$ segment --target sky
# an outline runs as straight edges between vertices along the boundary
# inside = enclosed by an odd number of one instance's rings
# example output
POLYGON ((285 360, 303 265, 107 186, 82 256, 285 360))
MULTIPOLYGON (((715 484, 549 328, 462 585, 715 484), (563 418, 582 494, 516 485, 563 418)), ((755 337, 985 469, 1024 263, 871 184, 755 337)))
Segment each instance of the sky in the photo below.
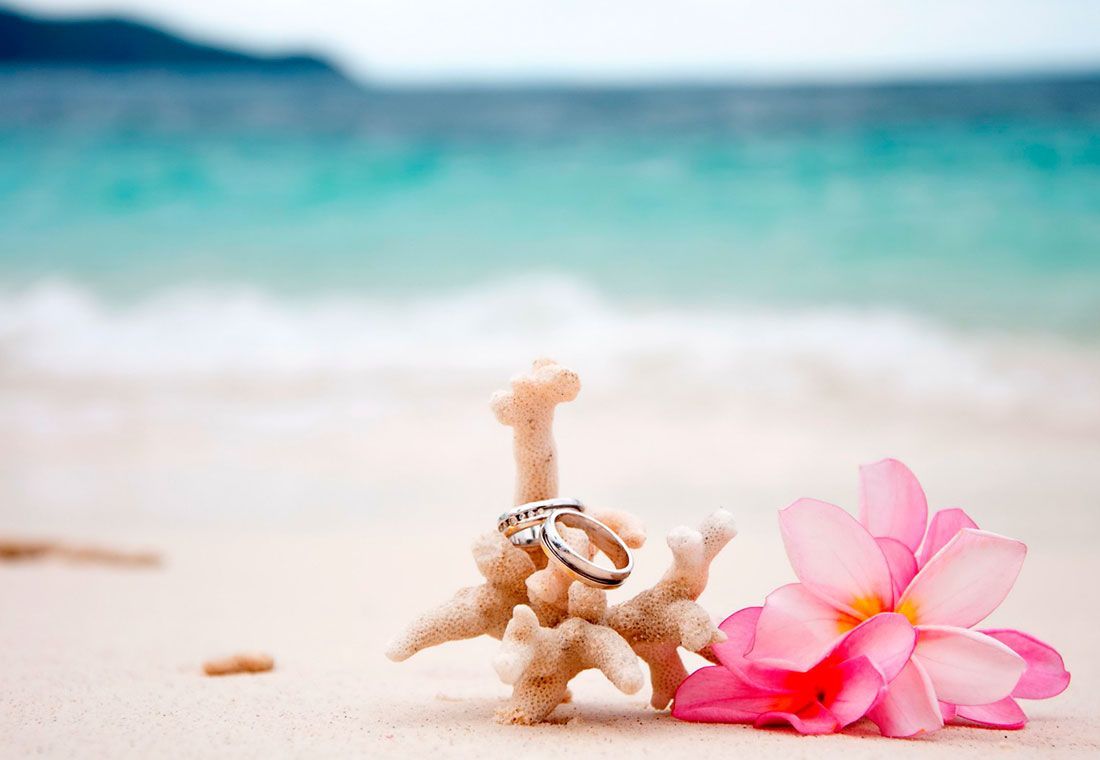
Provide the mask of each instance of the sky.
POLYGON ((353 76, 381 83, 514 82, 638 82, 671 80, 808 81, 897 79, 1059 70, 1100 69, 1100 0, 670 0, 269 0, 0 0, 23 10, 44 15, 111 13, 153 22, 196 39, 257 51, 307 50, 327 56, 353 76))

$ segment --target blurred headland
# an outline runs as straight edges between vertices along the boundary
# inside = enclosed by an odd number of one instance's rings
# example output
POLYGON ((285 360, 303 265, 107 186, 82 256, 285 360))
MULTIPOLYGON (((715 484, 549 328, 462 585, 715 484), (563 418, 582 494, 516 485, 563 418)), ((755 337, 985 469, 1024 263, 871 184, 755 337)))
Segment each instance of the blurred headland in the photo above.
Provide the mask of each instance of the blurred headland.
POLYGON ((188 40, 151 26, 121 18, 99 17, 55 19, 38 18, 0 7, 0 64, 41 67, 54 66, 96 68, 118 67, 168 69, 197 69, 282 73, 340 74, 328 61, 316 56, 304 54, 278 55, 256 55, 188 40))

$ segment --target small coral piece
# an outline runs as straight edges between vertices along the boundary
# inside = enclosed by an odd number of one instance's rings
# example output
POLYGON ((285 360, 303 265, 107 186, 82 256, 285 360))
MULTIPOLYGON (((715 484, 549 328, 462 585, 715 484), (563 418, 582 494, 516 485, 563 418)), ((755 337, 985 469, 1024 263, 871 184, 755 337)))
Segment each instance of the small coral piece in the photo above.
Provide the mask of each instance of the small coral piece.
MULTIPOLYGON (((705 587, 710 561, 736 533, 730 515, 720 510, 707 519, 699 530, 677 528, 667 538, 675 561, 656 587, 643 592, 626 603, 609 609, 605 591, 577 583, 563 568, 540 553, 526 553, 496 532, 479 537, 474 547, 475 560, 487 583, 458 591, 448 602, 420 616, 387 647, 386 655, 397 662, 436 644, 485 634, 504 640, 493 665, 504 682, 514 685, 511 701, 496 716, 505 723, 528 724, 544 721, 558 705, 571 700, 567 683, 583 669, 598 668, 622 691, 631 695, 640 689, 644 679, 637 660, 639 656, 649 664, 654 691, 651 704, 663 710, 686 673, 676 650, 679 646, 708 656, 710 645, 725 638, 695 601, 705 587)), ((495 393, 490 404, 499 421, 513 428, 516 469, 515 504, 558 497, 558 470, 552 430, 555 405, 575 398, 581 385, 577 374, 548 359, 538 359, 529 372, 513 378, 510 390, 495 393)), ((629 548, 641 548, 647 536, 638 518, 620 510, 588 508, 587 513, 617 533, 629 548)), ((562 536, 578 554, 593 558, 598 551, 584 531, 561 525, 562 536)))
POLYGON ((33 540, 11 539, 0 537, 0 561, 19 561, 55 558, 77 563, 87 563, 134 567, 154 567, 160 565, 161 557, 154 552, 121 550, 112 548, 90 545, 77 545, 51 540, 33 540))
POLYGON ((680 646, 695 653, 725 639, 724 634, 715 626, 707 612, 695 602, 706 586, 711 561, 737 533, 732 515, 723 509, 709 515, 698 530, 680 526, 668 534, 667 543, 673 554, 672 566, 654 587, 640 593, 632 599, 611 609, 608 614, 608 624, 630 642, 635 652, 649 665, 653 690, 651 705, 658 709, 665 709, 671 701, 677 687, 687 675, 677 650, 680 646))
POLYGON ((558 705, 567 700, 567 684, 577 673, 590 668, 599 668, 617 688, 628 694, 636 693, 643 686, 644 678, 629 644, 613 630, 587 621, 579 617, 570 617, 555 628, 542 627, 532 608, 522 605, 516 607, 503 639, 501 650, 494 659, 494 666, 503 681, 514 685, 511 703, 497 712, 498 721, 508 723, 532 724, 544 721, 558 705))
POLYGON ((270 671, 274 668, 274 658, 269 654, 255 652, 251 653, 242 653, 227 657, 204 662, 203 669, 207 676, 218 676, 248 673, 258 673, 270 671))

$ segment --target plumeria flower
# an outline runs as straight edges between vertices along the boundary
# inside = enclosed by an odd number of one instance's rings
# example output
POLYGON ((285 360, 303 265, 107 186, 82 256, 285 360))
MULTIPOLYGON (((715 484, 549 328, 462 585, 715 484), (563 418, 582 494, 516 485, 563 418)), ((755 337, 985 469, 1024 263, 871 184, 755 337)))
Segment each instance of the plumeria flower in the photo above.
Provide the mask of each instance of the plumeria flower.
POLYGON ((917 640, 913 655, 868 714, 886 736, 908 736, 941 728, 945 720, 957 719, 1005 728, 1021 727, 1026 720, 1012 696, 1038 698, 1055 695, 1066 687, 1069 677, 1056 650, 1016 630, 983 632, 972 629, 998 606, 1013 586, 1027 552, 1024 543, 979 529, 961 509, 937 512, 926 531, 927 500, 914 475, 897 460, 885 460, 860 469, 860 522, 835 505, 810 499, 799 500, 780 513, 780 526, 789 559, 800 582, 781 587, 766 598, 748 659, 801 671, 809 669, 849 631, 883 613, 901 614, 916 628, 917 640))
POLYGON ((806 671, 748 661, 743 653, 752 646, 761 607, 750 607, 737 612, 720 625, 727 641, 712 646, 720 665, 701 668, 686 679, 677 690, 672 715, 683 720, 701 722, 749 723, 756 726, 789 725, 804 734, 834 733, 865 715, 884 693, 888 682, 897 677, 909 660, 916 643, 915 630, 902 615, 880 613, 852 630, 806 671))

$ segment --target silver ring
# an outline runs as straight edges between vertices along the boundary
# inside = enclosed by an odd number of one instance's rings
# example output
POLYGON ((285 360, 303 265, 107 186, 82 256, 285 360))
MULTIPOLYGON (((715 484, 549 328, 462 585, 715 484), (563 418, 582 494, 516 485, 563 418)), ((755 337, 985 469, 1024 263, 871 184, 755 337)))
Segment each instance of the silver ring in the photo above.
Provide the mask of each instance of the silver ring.
POLYGON ((515 545, 529 551, 541 551, 540 542, 541 532, 538 527, 554 509, 563 509, 584 513, 585 507, 581 501, 573 498, 553 498, 520 505, 500 515, 497 521, 497 529, 515 545))
POLYGON ((540 534, 541 546, 548 558, 558 561, 574 578, 589 586, 602 589, 611 589, 620 587, 633 570, 633 558, 629 549, 618 535, 603 523, 574 509, 562 508, 553 510, 536 529, 540 534), (594 545, 610 559, 614 566, 610 568, 598 565, 575 551, 560 534, 557 526, 559 522, 567 526, 584 530, 594 545))

